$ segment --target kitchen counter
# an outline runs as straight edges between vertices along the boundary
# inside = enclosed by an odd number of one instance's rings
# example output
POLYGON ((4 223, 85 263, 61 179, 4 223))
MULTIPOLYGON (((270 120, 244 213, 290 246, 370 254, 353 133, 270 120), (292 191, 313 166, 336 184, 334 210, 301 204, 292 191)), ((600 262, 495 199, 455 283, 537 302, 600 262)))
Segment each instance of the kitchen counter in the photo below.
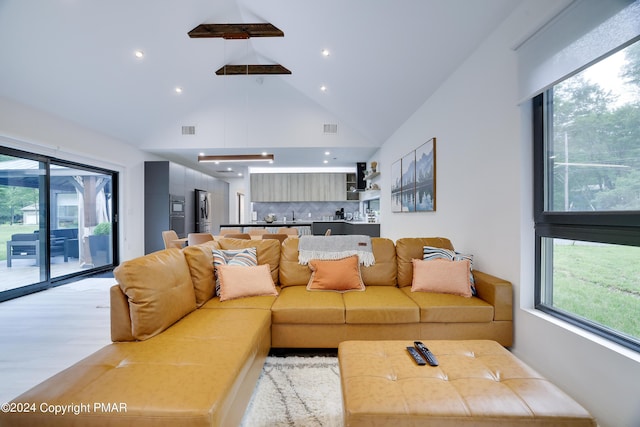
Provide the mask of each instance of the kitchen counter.
POLYGON ((363 221, 331 220, 333 221, 313 221, 311 228, 311 233, 314 235, 324 235, 329 228, 331 231, 331 235, 368 235, 372 237, 380 237, 380 223, 370 223, 363 221))
POLYGON ((269 223, 265 221, 255 221, 247 223, 225 224, 221 224, 220 227, 230 228, 247 227, 290 227, 311 226, 313 222, 307 221, 285 221, 287 222, 280 221, 276 221, 269 223))
POLYGON ((295 227, 299 229, 299 235, 305 235, 309 234, 316 235, 324 235, 331 228, 331 235, 368 235, 372 237, 380 237, 380 223, 369 223, 365 221, 331 220, 313 220, 311 221, 286 221, 288 222, 276 221, 269 223, 262 221, 258 221, 246 223, 230 224, 221 224, 220 228, 241 228, 243 232, 248 232, 250 228, 257 227, 262 227, 270 229, 272 233, 274 228, 287 227, 295 227))

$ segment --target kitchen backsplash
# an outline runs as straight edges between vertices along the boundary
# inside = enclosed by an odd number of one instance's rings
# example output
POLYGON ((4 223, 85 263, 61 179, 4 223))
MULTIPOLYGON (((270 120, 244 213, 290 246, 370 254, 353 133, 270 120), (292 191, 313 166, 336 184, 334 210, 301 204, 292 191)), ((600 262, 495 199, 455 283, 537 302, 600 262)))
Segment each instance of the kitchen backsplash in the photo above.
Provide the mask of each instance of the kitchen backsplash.
POLYGON ((345 213, 354 213, 359 211, 359 202, 252 202, 252 211, 255 211, 257 220, 262 220, 267 215, 271 213, 276 215, 279 222, 286 216, 287 221, 292 220, 293 213, 295 213, 295 219, 303 221, 310 220, 322 220, 328 217, 333 217, 337 211, 343 208, 345 213))

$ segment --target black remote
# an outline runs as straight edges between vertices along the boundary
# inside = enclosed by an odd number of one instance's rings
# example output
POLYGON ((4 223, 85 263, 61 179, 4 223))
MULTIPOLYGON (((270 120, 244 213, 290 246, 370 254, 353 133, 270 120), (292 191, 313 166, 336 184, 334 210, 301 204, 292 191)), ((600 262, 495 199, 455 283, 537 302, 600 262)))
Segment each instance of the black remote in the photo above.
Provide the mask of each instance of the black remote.
POLYGON ((418 341, 414 341, 415 346, 424 357, 431 366, 438 366, 438 362, 435 356, 422 342, 418 341))
POLYGON ((426 362, 419 352, 413 347, 407 346, 407 350, 413 358, 417 364, 421 366, 426 365, 426 362))

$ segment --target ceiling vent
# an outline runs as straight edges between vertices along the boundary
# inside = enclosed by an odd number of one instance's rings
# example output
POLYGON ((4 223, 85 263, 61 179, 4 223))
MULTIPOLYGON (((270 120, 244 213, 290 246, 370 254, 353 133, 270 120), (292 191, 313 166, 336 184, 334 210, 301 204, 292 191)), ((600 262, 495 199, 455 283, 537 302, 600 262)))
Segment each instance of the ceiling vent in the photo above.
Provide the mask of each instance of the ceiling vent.
POLYGON ((323 132, 325 135, 330 134, 337 134, 337 124, 324 124, 323 127, 323 132))
POLYGON ((182 135, 195 135, 195 126, 182 126, 182 135))

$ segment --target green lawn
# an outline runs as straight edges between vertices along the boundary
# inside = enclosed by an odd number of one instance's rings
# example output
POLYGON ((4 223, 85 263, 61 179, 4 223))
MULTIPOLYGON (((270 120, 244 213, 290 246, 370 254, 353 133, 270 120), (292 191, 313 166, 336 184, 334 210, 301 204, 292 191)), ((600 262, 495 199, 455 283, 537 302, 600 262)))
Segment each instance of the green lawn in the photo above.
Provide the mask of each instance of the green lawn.
POLYGON ((11 235, 19 233, 32 233, 39 228, 37 225, 14 225, 2 224, 0 227, 0 261, 6 260, 6 242, 11 240, 11 235))
POLYGON ((627 334, 640 340, 640 248, 614 245, 577 245, 555 244, 554 249, 554 279, 553 306, 576 314, 627 334))

